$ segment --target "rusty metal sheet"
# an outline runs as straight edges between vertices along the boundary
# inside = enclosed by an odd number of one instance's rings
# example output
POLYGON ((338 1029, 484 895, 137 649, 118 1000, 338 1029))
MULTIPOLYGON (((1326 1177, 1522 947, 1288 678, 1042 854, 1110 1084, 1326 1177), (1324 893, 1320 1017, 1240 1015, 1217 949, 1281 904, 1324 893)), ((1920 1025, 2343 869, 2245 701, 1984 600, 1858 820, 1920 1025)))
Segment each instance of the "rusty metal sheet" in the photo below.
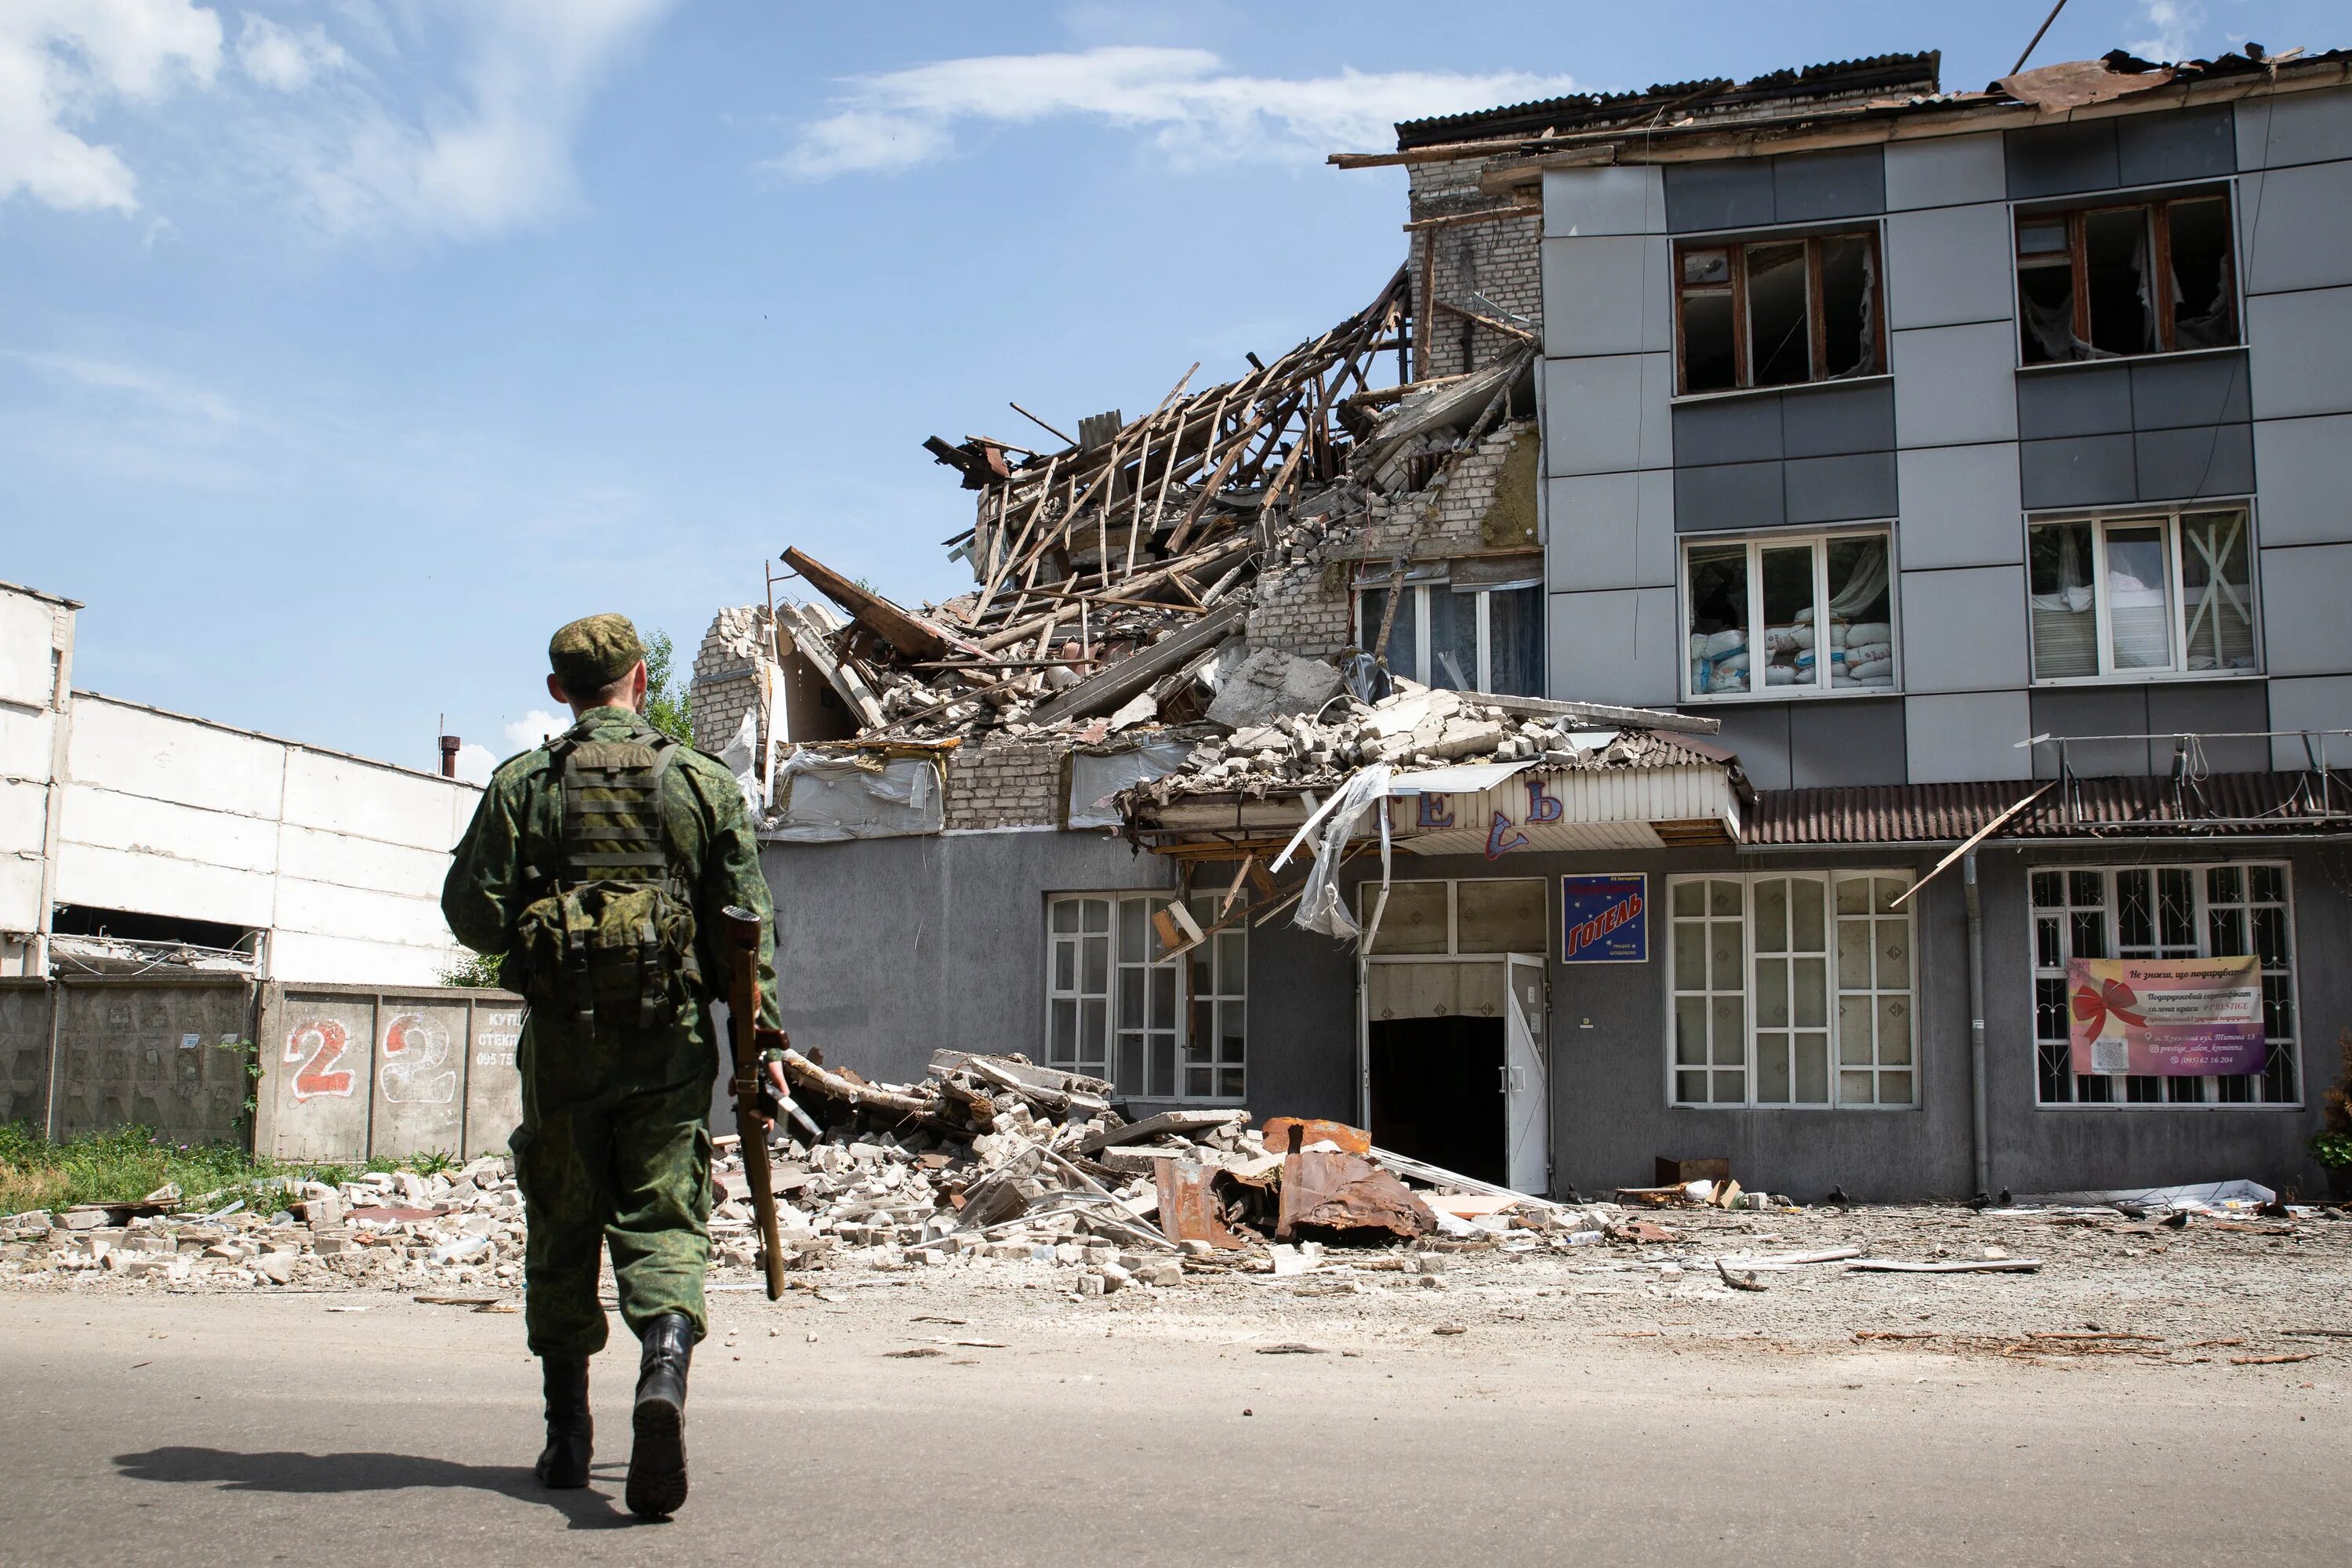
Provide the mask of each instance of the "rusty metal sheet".
POLYGON ((1337 1121, 1322 1119, 1281 1116, 1269 1119, 1263 1128, 1264 1143, 1269 1152, 1290 1153, 1316 1142, 1328 1141, 1352 1154, 1369 1154, 1371 1145, 1369 1132, 1337 1121))
POLYGON ((2020 100, 2048 111, 2073 109, 2161 87, 2174 79, 2174 70, 2165 66, 2144 71, 2117 71, 2102 59, 2058 63, 2000 79, 1995 86, 2020 100))
POLYGON ((1158 1225, 1164 1235, 1173 1241, 1199 1240, 1219 1249, 1240 1247, 1244 1239, 1227 1227, 1212 1185, 1223 1168, 1169 1156, 1153 1162, 1159 1205, 1158 1225))
POLYGON ((1381 1230, 1407 1240, 1429 1234, 1438 1227, 1433 1214, 1399 1178, 1350 1153, 1317 1152, 1288 1154, 1285 1159, 1276 1238, 1288 1241, 1301 1225, 1340 1232, 1381 1230))

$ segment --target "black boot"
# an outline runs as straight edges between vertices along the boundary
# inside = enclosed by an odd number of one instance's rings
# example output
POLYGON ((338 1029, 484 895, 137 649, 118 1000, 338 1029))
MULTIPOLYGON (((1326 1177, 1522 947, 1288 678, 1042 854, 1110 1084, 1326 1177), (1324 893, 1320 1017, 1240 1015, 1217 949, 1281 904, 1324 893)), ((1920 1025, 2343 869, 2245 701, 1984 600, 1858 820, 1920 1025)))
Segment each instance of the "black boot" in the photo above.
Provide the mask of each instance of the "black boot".
POLYGON ((649 1321, 642 1333, 642 1358, 634 1414, 634 1442, 625 1490, 625 1502, 631 1512, 646 1517, 668 1517, 681 1506, 688 1493, 683 1411, 695 1331, 692 1321, 681 1314, 666 1314, 649 1321))
POLYGON ((534 1469, 540 1483, 554 1489, 576 1489, 588 1486, 593 1432, 588 1387, 589 1362, 585 1356, 550 1356, 542 1358, 547 1442, 534 1469))

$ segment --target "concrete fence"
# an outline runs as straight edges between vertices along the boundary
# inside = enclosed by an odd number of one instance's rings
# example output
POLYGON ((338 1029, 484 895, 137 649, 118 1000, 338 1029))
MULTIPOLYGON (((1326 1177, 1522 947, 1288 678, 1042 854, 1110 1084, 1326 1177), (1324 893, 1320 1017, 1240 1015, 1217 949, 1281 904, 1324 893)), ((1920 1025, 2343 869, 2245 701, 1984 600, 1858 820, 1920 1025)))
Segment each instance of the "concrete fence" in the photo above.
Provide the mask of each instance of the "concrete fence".
POLYGON ((502 1149, 521 1111, 516 1058, 524 1001, 508 991, 256 983, 238 976, 163 977, 0 978, 0 1122, 25 1122, 57 1139, 125 1125, 146 1125, 176 1142, 243 1142, 250 1126, 255 1153, 267 1157, 344 1163, 440 1151, 466 1156, 502 1149), (257 1107, 249 1123, 243 1110, 249 1093, 257 1107))

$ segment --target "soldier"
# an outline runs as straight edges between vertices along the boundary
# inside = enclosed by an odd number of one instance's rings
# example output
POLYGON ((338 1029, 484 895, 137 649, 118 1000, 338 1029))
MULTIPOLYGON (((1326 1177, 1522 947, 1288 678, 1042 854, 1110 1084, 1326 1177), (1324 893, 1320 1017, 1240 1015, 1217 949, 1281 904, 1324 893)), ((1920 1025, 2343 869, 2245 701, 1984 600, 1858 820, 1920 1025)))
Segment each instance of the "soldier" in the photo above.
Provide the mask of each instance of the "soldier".
POLYGON ((535 1473, 551 1489, 586 1487, 592 1448, 587 1362, 608 1337, 597 1290, 603 1249, 609 1246, 621 1314, 643 1346, 625 1499, 633 1513, 668 1516, 688 1495, 682 1415, 691 1349, 706 1331, 704 1288, 711 1191, 709 1116, 716 1059, 706 1001, 726 994, 731 962, 719 911, 737 904, 763 917, 759 956, 762 1024, 776 1025, 771 897, 759 868, 755 831, 738 784, 720 763, 655 731, 641 715, 648 689, 643 646, 626 617, 599 614, 564 626, 551 640, 548 689, 578 721, 560 737, 500 764, 456 852, 442 899, 450 929, 470 948, 504 956, 503 980, 531 1001, 520 1047, 523 1115, 510 1143, 527 1212, 526 1319, 530 1347, 542 1361, 548 1438, 535 1473))

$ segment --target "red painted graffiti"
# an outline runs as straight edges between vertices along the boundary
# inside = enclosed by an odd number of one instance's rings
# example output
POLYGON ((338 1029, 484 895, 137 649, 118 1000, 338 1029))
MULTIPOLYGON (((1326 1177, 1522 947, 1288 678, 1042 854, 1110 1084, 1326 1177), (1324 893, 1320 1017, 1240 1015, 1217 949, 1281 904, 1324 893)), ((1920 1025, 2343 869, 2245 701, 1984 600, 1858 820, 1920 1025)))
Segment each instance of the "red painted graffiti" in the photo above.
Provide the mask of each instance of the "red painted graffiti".
POLYGON ((351 1097, 356 1083, 353 1070, 333 1067, 349 1049, 349 1036, 341 1024, 331 1018, 315 1018, 298 1022, 289 1031, 283 1060, 289 1064, 300 1064, 292 1079, 291 1090, 298 1103, 319 1096, 351 1097))

